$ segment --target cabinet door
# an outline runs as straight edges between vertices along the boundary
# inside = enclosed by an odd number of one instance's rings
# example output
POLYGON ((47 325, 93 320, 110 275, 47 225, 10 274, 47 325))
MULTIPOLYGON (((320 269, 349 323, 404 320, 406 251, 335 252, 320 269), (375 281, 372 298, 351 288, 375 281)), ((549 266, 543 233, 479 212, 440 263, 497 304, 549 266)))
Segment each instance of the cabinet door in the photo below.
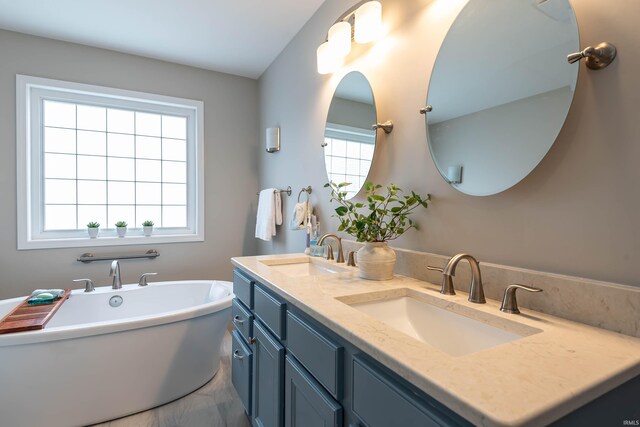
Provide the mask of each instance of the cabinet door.
POLYGON ((259 321, 254 320, 254 330, 253 357, 254 361, 253 374, 253 427, 282 427, 283 421, 284 348, 259 321))
POLYGON ((320 384, 293 358, 287 354, 285 372, 285 427, 342 427, 342 408, 320 384))
POLYGON ((232 331, 232 382, 246 411, 247 415, 251 416, 251 373, 253 356, 251 351, 237 331, 232 331))

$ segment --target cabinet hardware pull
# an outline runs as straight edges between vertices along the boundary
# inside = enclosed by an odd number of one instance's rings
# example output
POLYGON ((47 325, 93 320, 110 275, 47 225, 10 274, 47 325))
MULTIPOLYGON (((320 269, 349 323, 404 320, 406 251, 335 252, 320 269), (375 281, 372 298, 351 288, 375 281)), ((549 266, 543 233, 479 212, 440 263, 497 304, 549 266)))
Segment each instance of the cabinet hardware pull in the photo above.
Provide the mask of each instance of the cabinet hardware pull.
POLYGON ((233 322, 234 324, 238 324, 240 325, 244 324, 245 321, 240 319, 240 318, 237 314, 235 317, 234 315, 233 322))
POLYGON ((257 340, 253 337, 249 337, 248 341, 250 345, 253 345, 256 341, 257 340))
POLYGON ((235 350, 233 354, 233 357, 240 360, 244 359, 245 356, 241 355, 240 356, 239 350, 235 350))

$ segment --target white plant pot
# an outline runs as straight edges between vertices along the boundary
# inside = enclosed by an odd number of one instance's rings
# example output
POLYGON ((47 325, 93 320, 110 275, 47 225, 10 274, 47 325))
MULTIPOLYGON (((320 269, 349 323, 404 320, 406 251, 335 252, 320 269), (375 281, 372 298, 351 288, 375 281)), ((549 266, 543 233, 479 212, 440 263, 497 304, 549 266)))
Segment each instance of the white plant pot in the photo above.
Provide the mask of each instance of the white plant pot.
POLYGON ((127 227, 116 227, 117 233, 119 238, 120 237, 125 237, 127 231, 127 227))
POLYGON ((144 236, 146 236, 148 237, 152 235, 153 231, 153 226, 143 226, 143 230, 144 236))
POLYGON ((99 228, 89 228, 88 226, 87 230, 90 238, 93 239, 97 238, 97 237, 99 233, 99 228))
POLYGON ((359 269, 360 277, 369 280, 391 280, 393 277, 393 273, 396 261, 396 256, 395 251, 388 246, 387 242, 366 242, 364 247, 357 251, 357 261, 359 269))

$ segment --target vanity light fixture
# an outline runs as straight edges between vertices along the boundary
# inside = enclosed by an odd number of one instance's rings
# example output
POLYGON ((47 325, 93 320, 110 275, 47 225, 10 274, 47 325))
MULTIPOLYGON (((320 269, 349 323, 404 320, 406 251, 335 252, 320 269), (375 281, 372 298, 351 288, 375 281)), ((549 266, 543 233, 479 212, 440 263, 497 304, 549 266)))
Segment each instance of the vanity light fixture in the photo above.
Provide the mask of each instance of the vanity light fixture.
POLYGON ((317 48, 317 69, 319 74, 329 74, 337 70, 342 64, 345 57, 351 52, 351 43, 354 39, 357 43, 364 44, 369 43, 376 40, 381 33, 382 25, 382 4, 378 1, 365 0, 355 5, 341 16, 331 27, 328 32, 327 40, 317 48))

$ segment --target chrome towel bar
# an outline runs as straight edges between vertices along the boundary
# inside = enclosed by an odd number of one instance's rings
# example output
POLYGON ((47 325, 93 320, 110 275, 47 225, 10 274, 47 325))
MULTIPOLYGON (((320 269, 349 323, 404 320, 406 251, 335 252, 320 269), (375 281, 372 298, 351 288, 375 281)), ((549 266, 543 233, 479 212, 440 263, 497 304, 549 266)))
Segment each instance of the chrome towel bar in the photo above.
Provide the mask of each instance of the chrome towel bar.
MULTIPOLYGON (((288 186, 287 189, 274 189, 274 194, 278 192, 282 193, 286 193, 289 196, 291 196, 292 192, 292 190, 291 186, 288 186)), ((261 192, 257 192, 256 195, 259 195, 260 193, 261 192)))
POLYGON ((154 259, 160 256, 159 252, 154 249, 151 249, 142 254, 116 255, 105 255, 97 256, 92 253, 85 253, 80 256, 77 260, 78 262, 89 263, 97 261, 111 261, 116 260, 137 259, 141 259, 145 258, 150 259, 154 259))

